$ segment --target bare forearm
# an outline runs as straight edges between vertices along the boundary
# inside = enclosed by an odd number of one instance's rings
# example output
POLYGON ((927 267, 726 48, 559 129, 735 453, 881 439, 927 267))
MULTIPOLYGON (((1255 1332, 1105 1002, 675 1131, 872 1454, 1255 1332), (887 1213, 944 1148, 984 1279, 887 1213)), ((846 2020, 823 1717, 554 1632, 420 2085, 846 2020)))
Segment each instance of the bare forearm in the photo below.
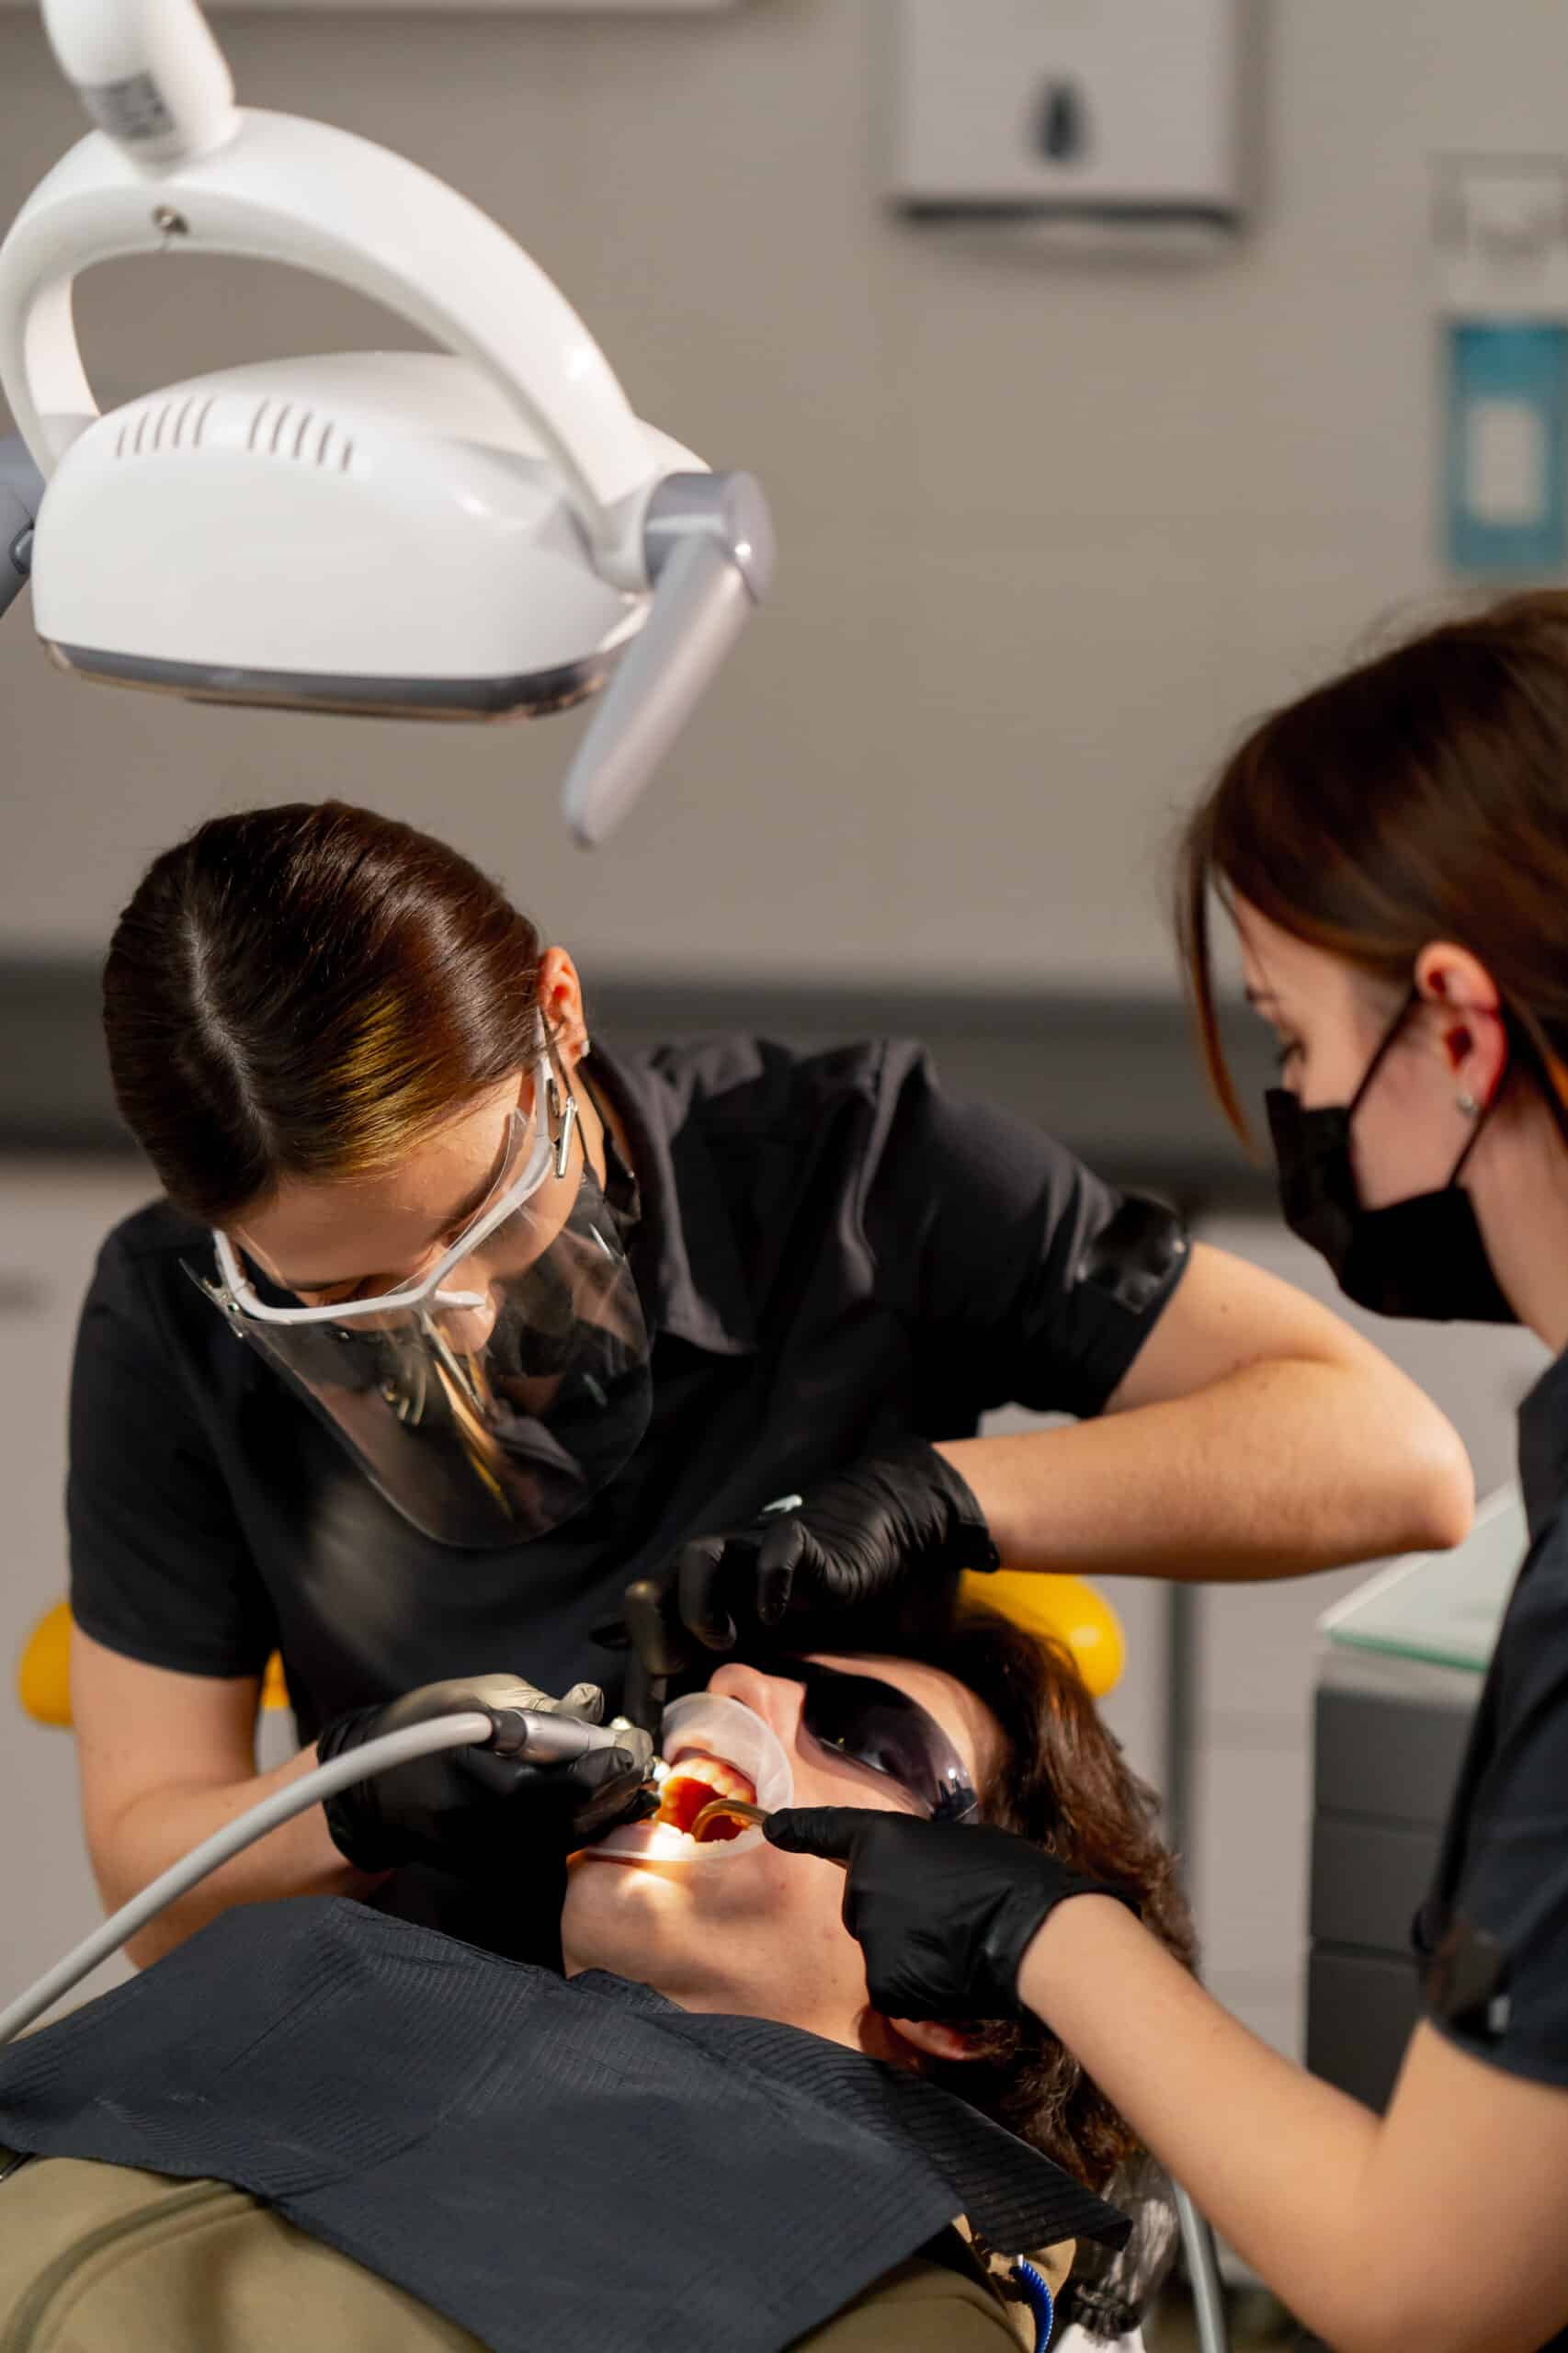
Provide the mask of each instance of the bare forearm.
POLYGON ((1009 1567, 1239 1581, 1297 1574, 1400 1551, 1456 1543, 1467 1530, 1473 1498, 1466 1459, 1449 1426, 1417 1389, 1397 1376, 1370 1381, 1358 1366, 1276 1359, 1248 1366, 1191 1393, 1057 1429, 945 1443, 940 1449, 972 1488, 1009 1567))
MULTIPOLYGON (((179 1944, 220 1913, 233 1906, 289 1896, 361 1893, 375 1883, 346 1863, 332 1841, 319 1804, 272 1832, 217 1870, 146 1927, 127 1949, 137 1965, 144 1966, 179 1944)), ((95 1870, 107 1911, 119 1908, 190 1849, 265 1798, 298 1780, 318 1762, 313 1746, 266 1774, 225 1785, 166 1786, 146 1793, 128 1805, 95 1845, 95 1870)))
POLYGON ((1559 2224, 1560 2186, 1568 2169, 1568 2094, 1556 2085, 1514 2076, 1451 2046, 1427 2023, 1415 2030, 1385 2117, 1380 2118, 1269 2051, 1210 1999, 1128 1912, 1110 1898, 1081 1896, 1057 1905, 1027 1949, 1017 1983, 1023 2001, 1050 2026, 1210 2220, 1309 2327, 1342 2353, 1533 2353, 1568 2320, 1568 2254, 1559 2224))
POLYGON ((1376 2249, 1369 2248, 1358 2196, 1381 2128, 1371 2112, 1278 2056, 1232 2018, 1116 1902, 1085 1896, 1058 1906, 1028 1949, 1019 1979, 1020 1995, 1062 2040, 1205 2214, 1301 2318, 1335 2347, 1358 2348, 1381 2342, 1365 2332, 1374 2304, 1376 2249))

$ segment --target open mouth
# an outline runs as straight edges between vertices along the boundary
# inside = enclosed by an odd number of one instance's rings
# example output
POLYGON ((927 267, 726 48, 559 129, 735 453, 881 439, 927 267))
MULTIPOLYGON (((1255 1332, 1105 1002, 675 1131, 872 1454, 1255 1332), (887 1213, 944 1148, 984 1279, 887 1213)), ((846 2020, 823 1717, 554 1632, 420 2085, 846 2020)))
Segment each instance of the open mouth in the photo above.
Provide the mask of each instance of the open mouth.
POLYGON ((726 1695, 707 1691, 687 1695, 668 1704, 661 1722, 662 1761, 655 1768, 660 1800, 656 1817, 615 1828, 574 1859, 711 1869, 766 1847, 761 1824, 769 1813, 792 1802, 793 1783, 789 1760, 774 1732, 756 1711, 726 1695))
POLYGON ((748 1806, 756 1805, 756 1786, 751 1778, 735 1766, 705 1751, 685 1751, 670 1761, 672 1768, 663 1786, 655 1826, 669 1828, 699 1845, 731 1841, 742 1836, 748 1826, 746 1817, 720 1811, 724 1800, 736 1800, 748 1806))

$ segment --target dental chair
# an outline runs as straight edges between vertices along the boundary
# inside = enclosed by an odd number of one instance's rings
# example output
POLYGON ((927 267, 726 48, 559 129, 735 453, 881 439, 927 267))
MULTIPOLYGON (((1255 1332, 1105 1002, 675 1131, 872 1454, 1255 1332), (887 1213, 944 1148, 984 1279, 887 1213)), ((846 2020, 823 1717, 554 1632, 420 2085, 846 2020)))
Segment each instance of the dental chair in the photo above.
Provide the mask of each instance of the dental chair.
MULTIPOLYGON (((1074 1575, 1043 1575, 1003 1569, 990 1575, 965 1577, 965 1590, 1044 1639, 1060 1643, 1070 1652, 1088 1689, 1098 1699, 1119 1681, 1125 1659, 1125 1638, 1113 1608, 1091 1586, 1074 1575)), ((24 1646, 17 1665, 17 1691, 24 1713, 36 1723, 69 1730, 72 1723, 69 1670, 71 1614, 68 1603, 61 1600, 38 1620, 24 1646)), ((1192 2290, 1201 2353, 1229 2353, 1229 2338, 1213 2234, 1184 2191, 1174 2185, 1183 2253, 1192 2290)), ((268 1711, 287 1710, 290 1702, 280 1658, 274 1654, 263 1677, 259 1706, 268 1711)))
MULTIPOLYGON (((68 1602, 61 1601, 51 1608, 35 1624, 21 1651, 17 1665, 17 1693, 24 1715, 40 1725, 69 1730, 73 1724, 69 1677, 69 1645, 73 1620, 68 1602)), ((287 1709, 290 1703, 280 1657, 274 1654, 266 1669, 260 1699, 261 1707, 269 1712, 287 1709)))

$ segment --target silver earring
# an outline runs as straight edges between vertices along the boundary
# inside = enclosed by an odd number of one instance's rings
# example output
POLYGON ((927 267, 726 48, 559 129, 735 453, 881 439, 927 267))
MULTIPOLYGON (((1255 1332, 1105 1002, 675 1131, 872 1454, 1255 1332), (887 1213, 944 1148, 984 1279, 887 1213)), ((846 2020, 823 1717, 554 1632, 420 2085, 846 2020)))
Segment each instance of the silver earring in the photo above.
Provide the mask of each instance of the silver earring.
POLYGON ((1474 1119, 1479 1113, 1481 1107, 1477 1099, 1467 1091, 1461 1090, 1456 1097, 1456 1106, 1463 1116, 1469 1119, 1474 1119))

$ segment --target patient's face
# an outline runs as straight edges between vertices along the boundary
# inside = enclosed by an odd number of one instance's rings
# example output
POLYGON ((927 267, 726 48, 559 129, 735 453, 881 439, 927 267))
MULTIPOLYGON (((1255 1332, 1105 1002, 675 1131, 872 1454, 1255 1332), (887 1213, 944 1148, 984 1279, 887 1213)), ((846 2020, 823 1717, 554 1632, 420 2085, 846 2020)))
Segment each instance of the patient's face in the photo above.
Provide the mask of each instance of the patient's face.
MULTIPOLYGON (((867 1999, 863 1954, 842 1924, 844 1870, 830 1862, 779 1854, 767 1845, 684 1865, 625 1859, 578 1859, 572 1866, 562 1925, 568 1974, 597 1967, 650 1984, 689 2008, 771 2018, 853 2044, 867 1999)), ((790 1758, 798 1806, 836 1805, 917 1813, 923 1810, 890 1779, 819 1748, 801 1727, 802 1687, 784 1673, 725 1664, 710 1677, 709 1688, 747 1706, 766 1721, 790 1758)), ((983 1790, 991 1777, 1002 1736, 989 1711, 966 1688, 938 1670, 902 1660, 823 1655, 824 1662, 894 1684, 942 1723, 983 1790)))

